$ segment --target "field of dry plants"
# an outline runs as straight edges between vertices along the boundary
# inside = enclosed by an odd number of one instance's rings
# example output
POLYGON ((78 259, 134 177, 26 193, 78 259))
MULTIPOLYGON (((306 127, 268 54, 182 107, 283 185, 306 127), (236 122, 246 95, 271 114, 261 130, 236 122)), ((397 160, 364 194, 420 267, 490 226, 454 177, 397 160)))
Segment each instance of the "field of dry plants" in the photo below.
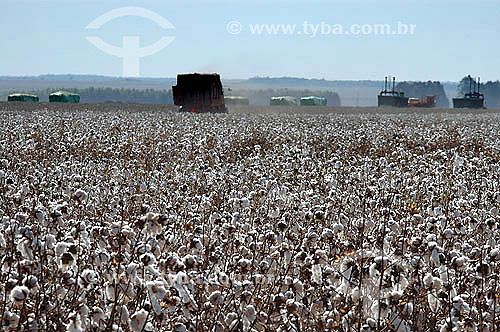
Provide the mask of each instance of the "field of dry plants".
POLYGON ((169 107, 123 104, 33 105, 0 103, 0 324, 3 331, 457 331, 500 331, 500 113, 488 111, 455 113, 451 111, 337 111, 309 114, 286 111, 267 115, 264 109, 251 114, 240 110, 228 115, 177 114, 169 107))

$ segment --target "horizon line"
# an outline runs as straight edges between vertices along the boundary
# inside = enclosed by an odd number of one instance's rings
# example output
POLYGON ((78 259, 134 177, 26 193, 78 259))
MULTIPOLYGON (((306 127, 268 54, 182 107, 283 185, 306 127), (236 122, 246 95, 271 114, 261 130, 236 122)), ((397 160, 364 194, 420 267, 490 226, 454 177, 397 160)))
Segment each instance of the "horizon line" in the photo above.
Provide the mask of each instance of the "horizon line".
MULTIPOLYGON (((34 78, 40 78, 50 76, 64 76, 87 77, 85 76, 122 80, 153 80, 172 79, 176 79, 176 77, 170 77, 166 76, 162 77, 151 77, 147 76, 141 77, 130 77, 106 75, 94 74, 73 74, 69 73, 61 74, 56 74, 46 73, 48 74, 30 75, 0 75, 0 78, 10 78, 8 79, 17 78, 25 79, 34 78)), ((338 82, 383 82, 383 79, 378 80, 370 79, 337 79, 315 78, 311 78, 292 76, 253 76, 255 77, 243 78, 221 78, 222 80, 235 81, 237 80, 246 81, 254 79, 291 79, 313 81, 338 82)), ((459 81, 445 80, 441 81, 431 80, 406 80, 398 82, 430 82, 451 83, 459 83, 459 81)), ((206 73, 200 71, 199 73, 206 73)))

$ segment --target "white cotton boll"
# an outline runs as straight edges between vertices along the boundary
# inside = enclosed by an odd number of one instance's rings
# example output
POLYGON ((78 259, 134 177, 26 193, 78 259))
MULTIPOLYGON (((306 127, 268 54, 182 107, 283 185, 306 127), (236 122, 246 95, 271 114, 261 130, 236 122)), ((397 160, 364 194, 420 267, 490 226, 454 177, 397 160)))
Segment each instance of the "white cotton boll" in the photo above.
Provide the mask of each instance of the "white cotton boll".
POLYGON ((451 239, 453 235, 453 231, 450 229, 448 228, 443 231, 443 237, 446 239, 451 239))
POLYGON ((425 239, 428 243, 428 248, 429 250, 437 246, 436 239, 436 234, 428 234, 425 239))
POLYGON ((377 269, 378 265, 377 263, 372 263, 369 268, 369 274, 371 278, 379 278, 381 273, 380 272, 378 268, 377 269))
POLYGON ((249 322, 253 322, 256 318, 256 314, 257 315, 255 307, 253 305, 249 305, 245 308, 244 312, 244 316, 249 322))
MULTIPOLYGON (((85 319, 89 317, 88 316, 90 312, 90 308, 85 304, 83 304, 79 309, 78 311, 82 319, 83 319, 82 322, 85 326, 86 324, 83 320, 87 320, 85 319)), ((87 299, 83 300, 86 301, 86 300, 87 299)))
POLYGON ((10 294, 10 300, 16 304, 22 304, 27 298, 30 292, 28 288, 25 286, 17 286, 12 289, 12 290, 10 294))
POLYGON ((404 320, 399 319, 401 318, 395 318, 391 325, 396 328, 395 331, 398 332, 411 332, 411 329, 404 320))
POLYGON ((356 303, 358 302, 361 296, 361 292, 359 288, 357 286, 352 289, 351 294, 352 300, 356 303))
POLYGON ((31 241, 27 239, 26 239, 18 243, 17 247, 18 251, 20 251, 23 258, 32 261, 33 259, 33 252, 31 246, 31 241))
POLYGON ((80 287, 85 288, 89 286, 93 285, 96 280, 96 275, 95 271, 89 269, 84 269, 79 277, 79 282, 80 287))
POLYGON ((453 307, 458 310, 460 310, 463 304, 464 304, 464 300, 459 296, 455 296, 452 300, 453 307))
POLYGON ((492 261, 499 261, 500 259, 500 249, 496 248, 495 248, 491 250, 489 254, 491 262, 492 261))
POLYGON ((31 293, 36 292, 38 288, 38 279, 36 276, 30 275, 28 276, 27 276, 23 279, 22 284, 28 288, 30 292, 31 293))
POLYGON ((14 219, 20 222, 21 223, 25 223, 27 221, 28 217, 28 215, 24 213, 17 213, 14 217, 14 219))
POLYGON ((245 208, 249 207, 250 203, 248 198, 245 197, 241 199, 241 205, 244 209, 245 208))
POLYGON ((148 316, 148 312, 146 310, 142 309, 132 315, 130 321, 130 327, 133 332, 138 332, 142 331, 146 323, 146 320, 148 316))
POLYGON ((429 294, 428 295, 428 303, 430 310, 434 313, 435 313, 439 310, 440 304, 440 302, 438 298, 435 293, 431 293, 429 294))
POLYGON ((137 279, 137 270, 139 266, 138 264, 131 262, 127 267, 125 271, 126 273, 129 277, 131 281, 135 282, 137 279))
POLYGON ((99 251, 96 255, 94 259, 95 266, 96 265, 99 269, 100 268, 104 267, 102 266, 108 263, 110 259, 110 257, 108 253, 101 251, 99 251))
POLYGON ((184 304, 190 303, 191 301, 191 297, 186 287, 184 286, 188 284, 188 279, 187 275, 183 272, 179 272, 176 276, 176 281, 175 279, 174 287, 178 292, 181 299, 184 304))
POLYGON ((55 247, 55 252, 57 256, 60 256, 68 250, 70 245, 72 244, 64 242, 59 242, 55 247))
POLYGON ((41 208, 37 208, 36 212, 35 213, 35 217, 39 223, 43 222, 44 221, 46 217, 45 213, 41 208))
POLYGON ((56 290, 56 294, 61 300, 65 298, 68 292, 68 290, 67 289, 62 287, 58 287, 56 290))
POLYGON ((337 223, 333 225, 332 228, 333 233, 338 234, 342 233, 344 230, 344 226, 342 224, 338 223, 337 223))
POLYGON ((442 287, 442 280, 440 278, 434 277, 432 279, 432 288, 436 290, 440 290, 442 287))
POLYGON ((75 192, 74 197, 80 201, 80 202, 85 201, 88 199, 88 193, 81 189, 79 189, 75 192))
POLYGON ((292 259, 292 253, 288 250, 284 252, 285 264, 287 266, 289 265, 292 259))
POLYGON ((151 281, 146 283, 146 286, 149 292, 153 295, 159 299, 163 299, 167 294, 167 290, 166 290, 163 282, 161 281, 151 281))
MULTIPOLYGON (((265 287, 268 280, 266 276, 267 275, 261 274, 255 274, 254 279, 255 279, 255 283, 256 285, 260 285, 264 287, 265 287)), ((269 276, 271 277, 270 274, 269 276)))
POLYGON ((90 317, 92 324, 97 326, 104 323, 105 317, 104 312, 101 308, 97 307, 93 307, 91 312, 90 317))
POLYGON ((401 290, 403 290, 407 288, 409 284, 409 282, 407 278, 403 276, 401 276, 399 282, 399 286, 401 290))
POLYGON ((176 282, 176 275, 172 274, 168 274, 164 276, 165 278, 166 285, 169 287, 173 287, 176 282))
POLYGON ((466 257, 465 256, 459 256, 461 257, 457 257, 453 259, 452 258, 452 263, 454 262, 458 270, 459 269, 463 269, 466 261, 466 257))
POLYGON ((117 176, 119 175, 119 170, 117 166, 113 166, 111 169, 111 171, 112 175, 116 177, 117 176))
POLYGON ((225 287, 229 287, 230 283, 230 280, 226 273, 222 272, 219 272, 217 276, 217 279, 220 284, 225 287))
POLYGON ((293 284, 294 291, 298 294, 301 295, 304 293, 304 287, 303 282, 298 279, 294 279, 293 284))
POLYGON ((323 281, 322 278, 322 272, 321 265, 319 264, 314 264, 311 269, 312 275, 311 280, 318 285, 321 285, 323 281))
POLYGON ((278 218, 280 216, 280 212, 279 208, 275 208, 270 211, 268 216, 273 219, 278 218))
POLYGON ((3 316, 3 320, 2 324, 5 328, 4 327, 4 331, 10 331, 10 329, 16 329, 18 326, 20 317, 17 314, 9 312, 10 311, 5 311, 3 316))
MULTIPOLYGON (((374 229, 376 224, 375 223, 373 220, 369 219, 370 220, 366 220, 365 223, 364 228, 365 226, 365 231, 369 232, 373 230, 374 229)), ((395 232, 391 227, 391 225, 388 226, 391 228, 391 231, 395 232)))
POLYGON ((432 249, 430 259, 430 260, 434 266, 438 267, 440 266, 440 262, 439 255, 437 248, 432 249))
POLYGON ((243 258, 238 261, 238 264, 241 268, 246 270, 247 269, 251 266, 251 261, 247 259, 246 259, 243 258))
POLYGON ((236 320, 238 317, 238 316, 235 312, 231 312, 227 314, 224 320, 225 324, 228 326, 230 326, 232 322, 236 320))
POLYGON ((315 251, 314 258, 315 262, 322 265, 326 264, 328 260, 328 255, 326 251, 324 250, 318 249, 315 251))
POLYGON ((419 214, 414 214, 413 216, 414 220, 418 223, 422 223, 423 221, 423 217, 419 214))
POLYGON ((53 249, 57 241, 55 236, 51 234, 48 234, 45 239, 46 243, 47 249, 53 249))
POLYGON ((114 301, 115 297, 115 287, 111 284, 108 281, 105 285, 106 294, 109 301, 114 301))
POLYGON ((193 239, 191 243, 194 248, 195 249, 199 251, 203 250, 203 246, 202 241, 199 240, 201 239, 195 238, 197 239, 193 239))
POLYGON ((150 300, 151 306, 155 314, 158 316, 161 314, 162 310, 161 306, 158 300, 158 298, 150 293, 150 300))
POLYGON ((219 305, 223 303, 224 302, 224 298, 221 292, 219 291, 215 291, 211 293, 208 299, 213 305, 219 305))
POLYGON ((458 167, 456 168, 463 166, 463 165, 465 161, 465 159, 464 158, 459 156, 460 155, 455 154, 454 167, 458 167))
POLYGON ((190 269, 194 267, 196 263, 196 260, 194 256, 189 254, 185 256, 184 257, 182 261, 186 268, 190 269))
POLYGON ((146 266, 148 265, 152 265, 156 264, 156 259, 153 254, 149 253, 145 253, 139 257, 140 261, 146 266))
POLYGON ((3 233, 0 232, 0 249, 2 249, 6 248, 7 244, 4 236, 3 233))
POLYGON ((79 314, 73 313, 69 315, 68 320, 69 318, 69 322, 66 326, 66 331, 69 332, 81 332, 83 331, 82 324, 79 314))
POLYGON ((327 228, 325 228, 322 233, 321 236, 321 238, 326 240, 331 239, 334 237, 334 233, 331 229, 327 228))
POLYGON ((315 317, 317 317, 324 311, 323 302, 322 300, 316 300, 316 301, 312 303, 309 310, 311 314, 315 317))
POLYGON ((439 269, 439 278, 441 282, 447 285, 449 279, 448 270, 445 266, 441 266, 439 269))

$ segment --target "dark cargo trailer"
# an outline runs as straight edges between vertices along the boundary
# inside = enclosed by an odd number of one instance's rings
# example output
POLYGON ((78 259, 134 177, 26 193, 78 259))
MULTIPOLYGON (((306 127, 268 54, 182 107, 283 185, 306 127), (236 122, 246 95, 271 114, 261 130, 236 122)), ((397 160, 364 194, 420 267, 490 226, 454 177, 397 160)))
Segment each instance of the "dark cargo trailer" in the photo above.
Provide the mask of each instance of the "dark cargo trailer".
POLYGON ((191 74, 179 74, 177 77, 177 85, 172 87, 174 102, 175 105, 180 106, 181 111, 187 112, 208 113, 206 112, 226 113, 227 109, 225 105, 223 89, 219 74, 206 74, 195 73, 191 74))

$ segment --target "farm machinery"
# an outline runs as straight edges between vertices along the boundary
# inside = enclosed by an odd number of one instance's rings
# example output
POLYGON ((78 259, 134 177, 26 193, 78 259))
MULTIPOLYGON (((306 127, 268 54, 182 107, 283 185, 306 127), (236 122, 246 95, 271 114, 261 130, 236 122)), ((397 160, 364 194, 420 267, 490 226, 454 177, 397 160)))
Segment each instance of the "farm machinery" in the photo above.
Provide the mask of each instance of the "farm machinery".
POLYGON ((428 108, 432 108, 436 106, 435 97, 437 96, 433 95, 428 95, 424 97, 426 98, 409 98, 408 101, 408 107, 417 107, 428 108))
POLYGON ((225 105, 223 89, 219 74, 212 73, 208 74, 193 73, 191 74, 181 74, 177 75, 177 85, 172 87, 174 104, 180 107, 181 112, 205 113, 227 113, 227 109, 225 105))
POLYGON ((395 91, 395 79, 393 76, 393 83, 392 90, 387 90, 390 86, 390 81, 389 83, 386 75, 385 79, 384 90, 382 90, 378 96, 378 107, 384 106, 401 107, 408 107, 408 97, 405 97, 404 92, 395 91))
POLYGON ((469 92, 465 94, 463 98, 453 98, 453 108, 468 108, 477 109, 484 108, 484 95, 480 93, 480 78, 478 78, 477 82, 468 74, 469 84, 469 92))

